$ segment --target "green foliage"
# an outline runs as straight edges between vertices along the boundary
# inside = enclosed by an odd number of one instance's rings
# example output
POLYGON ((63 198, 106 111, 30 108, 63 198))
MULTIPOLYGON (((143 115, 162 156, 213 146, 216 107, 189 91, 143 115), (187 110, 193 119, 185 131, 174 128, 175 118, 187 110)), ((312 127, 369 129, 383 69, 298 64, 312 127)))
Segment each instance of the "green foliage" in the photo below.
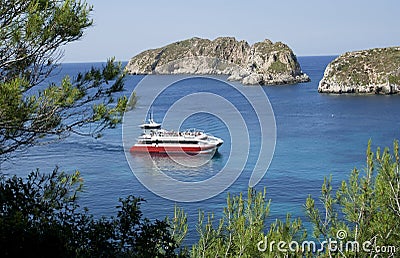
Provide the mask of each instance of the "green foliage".
POLYGON ((291 221, 289 214, 285 222, 278 220, 270 226, 269 231, 265 232, 267 227, 265 222, 269 212, 270 201, 266 201, 266 191, 256 193, 255 189, 249 189, 246 200, 241 193, 240 195, 231 197, 228 193, 227 201, 227 205, 224 209, 223 216, 215 227, 215 219, 213 214, 208 214, 206 217, 204 212, 200 211, 197 229, 200 238, 197 244, 193 245, 191 255, 193 257, 273 257, 283 255, 276 249, 263 252, 258 249, 258 243, 267 239, 268 242, 274 241, 277 243, 282 240, 286 240, 289 242, 295 239, 301 239, 305 236, 300 219, 291 221))
POLYGON ((400 50, 400 47, 390 47, 386 48, 379 48, 345 53, 331 62, 328 77, 342 83, 346 83, 348 85, 359 85, 364 86, 390 83, 399 85, 400 50))
POLYGON ((82 187, 82 180, 78 171, 71 175, 66 174, 55 169, 50 175, 42 175, 37 171, 30 174, 26 180, 15 176, 11 178, 2 177, 0 181, 0 257, 172 257, 176 256, 175 250, 178 246, 175 240, 170 227, 166 220, 162 221, 157 220, 153 222, 143 217, 140 206, 144 199, 129 196, 125 199, 120 199, 121 205, 117 207, 119 210, 116 217, 96 219, 88 213, 87 209, 81 210, 76 202, 78 194, 82 187))
POLYGON ((53 84, 33 95, 27 94, 22 86, 28 83, 18 77, 9 82, 0 83, 0 132, 0 157, 19 148, 36 144, 39 140, 44 141, 43 137, 60 139, 66 137, 72 133, 82 135, 98 137, 105 128, 113 128, 122 121, 122 117, 126 107, 127 101, 126 96, 118 97, 116 101, 113 96, 123 89, 123 77, 121 65, 115 63, 112 58, 103 68, 93 68, 85 74, 80 74, 73 81, 67 76, 62 80, 61 85, 53 84), (114 77, 114 83, 109 82, 114 77))
POLYGON ((126 111, 129 111, 134 109, 136 105, 137 101, 136 93, 134 92, 133 92, 128 101, 126 105, 126 111))
MULTIPOLYGON (((344 241, 357 241, 360 245, 365 242, 369 241, 373 247, 378 246, 398 247, 400 240, 400 225, 398 222, 400 218, 400 209, 399 198, 400 194, 399 149, 398 142, 395 140, 393 154, 386 148, 382 154, 379 147, 375 155, 371 150, 371 142, 369 142, 366 154, 367 162, 363 175, 355 168, 351 173, 348 181, 343 181, 341 187, 337 191, 335 195, 332 194, 331 179, 325 180, 322 188, 320 200, 324 210, 322 213, 315 207, 315 202, 310 196, 307 200, 305 206, 307 215, 310 219, 314 226, 314 237, 321 239, 338 239, 337 232, 340 230, 345 230, 347 237, 344 241)), ((341 255, 352 256, 363 255, 374 256, 377 251, 373 248, 367 252, 361 249, 357 251, 344 249, 341 255)), ((333 255, 328 248, 325 255, 333 255)))
POLYGON ((399 143, 395 141, 392 155, 387 149, 373 153, 369 142, 366 154, 367 160, 364 172, 354 169, 347 181, 343 181, 341 187, 334 193, 332 185, 332 177, 324 179, 318 204, 311 196, 307 198, 305 206, 306 215, 314 226, 312 239, 307 239, 307 234, 300 219, 292 220, 288 213, 285 221, 277 220, 269 225, 265 223, 269 213, 270 202, 266 198, 266 191, 258 192, 249 188, 246 199, 242 194, 235 196, 228 194, 226 206, 220 219, 216 220, 214 215, 200 211, 197 229, 199 240, 188 250, 182 246, 188 229, 187 215, 176 206, 173 218, 167 218, 163 221, 151 221, 143 217, 140 207, 143 200, 132 196, 120 200, 121 204, 116 217, 96 219, 86 209, 82 210, 76 203, 79 192, 82 188, 82 180, 78 171, 70 176, 55 169, 51 175, 42 175, 37 171, 30 174, 26 180, 16 177, 8 178, 2 177, 0 181, 0 249, 2 257, 11 257, 32 254, 43 257, 86 257, 264 257, 355 257, 372 256, 378 253, 374 246, 389 246, 392 253, 397 250, 400 237, 400 226, 398 222, 400 215, 400 167, 399 143), (315 240, 322 245, 326 240, 343 242, 341 249, 331 250, 326 244, 322 251, 315 252, 311 249, 303 249, 302 244, 310 240, 315 240), (347 241, 358 241, 359 249, 347 249, 347 241), (362 249, 365 242, 371 243, 369 252, 362 249), (289 243, 298 243, 297 250, 290 250, 289 243), (286 245, 279 246, 280 241, 286 245), (345 232, 344 236, 338 234, 345 232))
POLYGON ((395 140, 392 155, 387 148, 382 153, 378 147, 376 153, 371 152, 371 142, 369 142, 366 154, 366 167, 363 173, 356 169, 352 171, 348 180, 343 182, 340 188, 334 192, 332 185, 332 177, 324 179, 318 202, 310 196, 306 199, 305 208, 306 214, 313 226, 313 233, 311 238, 307 238, 307 232, 303 227, 300 219, 292 220, 289 213, 285 221, 277 220, 268 226, 264 223, 268 215, 270 202, 266 202, 265 193, 257 193, 250 188, 247 199, 243 198, 242 194, 232 197, 228 194, 227 203, 221 219, 217 222, 213 214, 206 214, 200 210, 197 228, 199 235, 199 241, 192 246, 191 257, 368 257, 379 255, 379 251, 385 250, 387 257, 392 257, 399 251, 400 233, 400 176, 399 167, 400 163, 399 146, 395 140), (285 244, 279 246, 280 242, 285 244))
POLYGON ((400 85, 400 74, 396 75, 388 75, 388 80, 390 84, 393 84, 400 85))
POLYGON ((83 35, 83 31, 92 24, 89 14, 93 8, 85 3, 72 0, 59 1, 53 0, 32 0, 28 1, 18 0, 2 0, 0 6, 0 63, 1 77, 8 81, 17 77, 21 77, 29 81, 30 86, 35 85, 45 79, 54 67, 54 62, 61 57, 60 47, 70 42, 76 41, 83 35))
POLYGON ((185 249, 182 244, 188 232, 187 215, 182 208, 180 208, 176 205, 175 205, 173 218, 171 219, 167 217, 166 221, 170 227, 170 232, 172 237, 177 245, 181 248, 180 253, 183 256, 187 256, 188 250, 185 249))
POLYGON ((2 0, 0 6, 0 154, 1 162, 16 150, 42 142, 67 137, 72 133, 89 136, 99 137, 104 129, 113 128, 120 123, 127 103, 127 98, 120 95, 124 85, 124 75, 121 64, 112 59, 100 68, 93 68, 85 73, 81 73, 75 78, 66 77, 59 83, 54 83, 45 88, 43 82, 50 76, 62 54, 60 47, 81 38, 85 29, 93 24, 89 16, 93 8, 84 2, 73 0, 58 1, 54 0, 2 0))
POLYGON ((270 71, 274 73, 282 73, 288 70, 287 66, 283 63, 281 61, 277 60, 278 61, 273 62, 268 69, 270 71))

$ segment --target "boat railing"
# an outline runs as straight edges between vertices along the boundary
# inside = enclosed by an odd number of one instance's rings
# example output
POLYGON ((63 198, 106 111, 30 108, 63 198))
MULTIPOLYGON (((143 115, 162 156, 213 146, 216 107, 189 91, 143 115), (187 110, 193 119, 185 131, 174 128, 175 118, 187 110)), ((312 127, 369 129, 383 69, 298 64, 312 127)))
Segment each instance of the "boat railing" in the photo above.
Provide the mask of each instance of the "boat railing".
POLYGON ((152 136, 157 136, 176 137, 197 137, 203 135, 207 135, 203 132, 205 131, 200 130, 192 129, 180 132, 181 131, 174 131, 172 130, 170 131, 162 129, 160 130, 151 130, 147 133, 152 136))

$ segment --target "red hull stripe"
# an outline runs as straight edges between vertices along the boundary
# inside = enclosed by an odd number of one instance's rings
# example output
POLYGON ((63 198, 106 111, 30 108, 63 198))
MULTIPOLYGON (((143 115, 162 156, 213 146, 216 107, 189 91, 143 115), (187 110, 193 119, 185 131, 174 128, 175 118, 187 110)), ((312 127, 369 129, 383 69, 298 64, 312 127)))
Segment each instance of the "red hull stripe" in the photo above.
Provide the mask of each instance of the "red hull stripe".
POLYGON ((130 152, 139 152, 158 153, 178 152, 182 152, 191 153, 189 152, 196 153, 214 148, 216 147, 207 147, 203 148, 199 147, 185 147, 171 146, 165 147, 157 146, 159 147, 151 146, 133 146, 130 148, 130 152))

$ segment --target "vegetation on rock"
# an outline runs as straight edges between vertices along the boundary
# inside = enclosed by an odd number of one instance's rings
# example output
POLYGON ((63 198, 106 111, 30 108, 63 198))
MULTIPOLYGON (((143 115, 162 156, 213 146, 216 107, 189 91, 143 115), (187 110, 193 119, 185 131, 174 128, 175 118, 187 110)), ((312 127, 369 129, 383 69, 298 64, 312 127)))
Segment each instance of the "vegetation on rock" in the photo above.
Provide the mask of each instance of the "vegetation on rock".
POLYGON ((288 46, 280 42, 273 43, 269 40, 258 42, 251 46, 245 41, 238 41, 232 37, 221 37, 214 40, 197 38, 193 38, 173 43, 163 47, 142 52, 131 59, 125 69, 128 73, 135 74, 221 74, 230 75, 229 80, 239 80, 245 84, 288 84, 309 81, 309 77, 302 73, 301 69, 296 57, 288 46), (251 77, 256 79, 248 79, 251 77))
POLYGON ((329 64, 325 71, 323 79, 319 82, 319 92, 334 93, 359 93, 382 94, 396 94, 400 92, 400 47, 391 47, 389 48, 379 48, 345 53, 334 60, 329 64))

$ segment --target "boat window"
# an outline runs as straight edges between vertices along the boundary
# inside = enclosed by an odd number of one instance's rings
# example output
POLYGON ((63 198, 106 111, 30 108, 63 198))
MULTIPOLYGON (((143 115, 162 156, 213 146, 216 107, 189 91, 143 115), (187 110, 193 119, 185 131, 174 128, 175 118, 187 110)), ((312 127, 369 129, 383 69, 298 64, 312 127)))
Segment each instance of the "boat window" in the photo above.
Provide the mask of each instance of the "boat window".
POLYGON ((193 140, 195 141, 182 140, 178 141, 179 140, 154 140, 151 142, 149 143, 154 143, 158 144, 162 143, 173 144, 198 144, 198 141, 193 140))

